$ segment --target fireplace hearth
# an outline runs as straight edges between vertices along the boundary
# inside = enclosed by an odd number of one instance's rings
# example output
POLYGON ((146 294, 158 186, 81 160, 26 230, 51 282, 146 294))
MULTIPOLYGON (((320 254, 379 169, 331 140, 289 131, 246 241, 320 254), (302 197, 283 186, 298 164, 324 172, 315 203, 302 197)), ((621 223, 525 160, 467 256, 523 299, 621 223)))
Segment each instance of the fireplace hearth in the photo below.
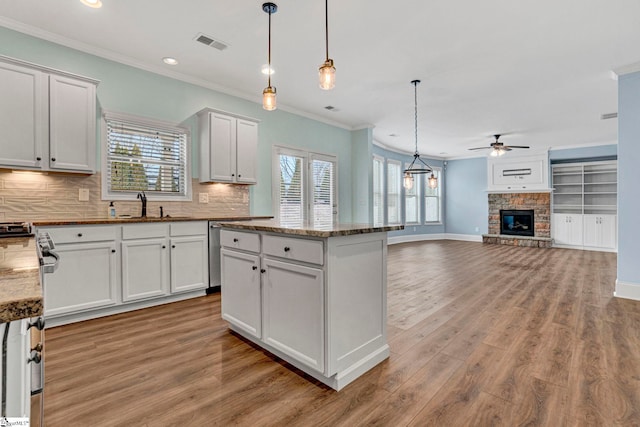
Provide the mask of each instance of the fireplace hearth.
POLYGON ((500 234, 506 235, 527 236, 535 236, 534 225, 535 224, 534 217, 534 210, 500 210, 500 234))

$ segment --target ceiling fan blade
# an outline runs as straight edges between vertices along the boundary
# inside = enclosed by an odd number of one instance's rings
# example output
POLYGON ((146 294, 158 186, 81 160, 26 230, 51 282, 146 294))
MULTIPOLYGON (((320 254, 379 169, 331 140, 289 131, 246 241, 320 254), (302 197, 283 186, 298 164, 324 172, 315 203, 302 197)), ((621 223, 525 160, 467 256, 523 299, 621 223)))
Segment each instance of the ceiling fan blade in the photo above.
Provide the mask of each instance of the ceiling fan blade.
POLYGON ((512 148, 516 148, 527 149, 531 147, 527 146, 520 146, 510 145, 507 147, 512 148))
POLYGON ((509 146, 504 146, 500 148, 500 150, 505 151, 511 151, 511 147, 509 146))
POLYGON ((494 147, 477 147, 475 148, 468 148, 468 150, 478 150, 487 149, 491 149, 494 147))

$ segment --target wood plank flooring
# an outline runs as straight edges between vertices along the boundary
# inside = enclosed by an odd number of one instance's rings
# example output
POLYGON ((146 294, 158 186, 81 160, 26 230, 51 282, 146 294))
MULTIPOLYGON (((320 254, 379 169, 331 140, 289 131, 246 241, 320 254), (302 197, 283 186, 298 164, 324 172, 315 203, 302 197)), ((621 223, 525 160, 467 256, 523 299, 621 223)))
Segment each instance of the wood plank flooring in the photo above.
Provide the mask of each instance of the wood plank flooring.
POLYGON ((616 269, 616 254, 562 249, 523 248, 454 241, 433 241, 389 246, 388 269, 388 329, 391 357, 337 393, 229 331, 220 317, 220 296, 214 295, 47 330, 45 418, 47 426, 377 426, 640 426, 640 302, 612 298, 616 269))

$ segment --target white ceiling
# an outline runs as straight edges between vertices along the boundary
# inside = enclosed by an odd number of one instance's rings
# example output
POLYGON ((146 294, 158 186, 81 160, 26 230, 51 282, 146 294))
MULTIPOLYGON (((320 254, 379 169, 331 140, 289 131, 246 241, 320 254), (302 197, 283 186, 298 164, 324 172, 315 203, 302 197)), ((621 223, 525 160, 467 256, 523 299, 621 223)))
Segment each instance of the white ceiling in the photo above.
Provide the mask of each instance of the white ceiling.
MULTIPOLYGON (((601 113, 617 112, 617 84, 611 71, 640 61, 640 0, 540 0, 533 2, 506 0, 457 0, 445 1, 405 0, 394 2, 375 0, 329 1, 329 56, 333 58, 338 72, 335 90, 322 92, 317 85, 317 68, 324 60, 324 1, 276 0, 278 11, 272 17, 272 84, 277 87, 279 108, 313 117, 351 129, 374 125, 374 140, 409 153, 414 151, 414 97, 411 79, 422 79, 418 87, 419 153, 444 158, 479 155, 466 149, 491 143, 493 133, 502 133, 504 144, 527 145, 540 149, 613 143, 617 142, 617 119, 600 120, 601 113), (333 105, 338 111, 330 112, 323 107, 333 105)), ((92 9, 75 0, 0 0, 0 24, 80 49, 260 102, 267 78, 259 72, 267 57, 267 15, 262 10, 260 1, 202 0, 174 1, 137 0, 133 1, 104 0, 102 9, 92 9), (228 43, 230 47, 222 52, 193 41, 200 32, 228 43), (167 55, 179 59, 179 65, 170 68, 160 60, 167 55)))

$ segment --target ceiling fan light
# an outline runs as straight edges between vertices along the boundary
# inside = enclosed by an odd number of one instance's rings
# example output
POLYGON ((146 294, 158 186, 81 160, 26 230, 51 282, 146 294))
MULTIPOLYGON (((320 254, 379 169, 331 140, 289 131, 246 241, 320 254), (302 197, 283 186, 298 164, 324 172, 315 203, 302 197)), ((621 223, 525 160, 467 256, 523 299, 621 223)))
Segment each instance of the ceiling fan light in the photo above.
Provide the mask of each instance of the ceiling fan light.
POLYGON ((272 111, 277 108, 276 99, 276 88, 271 86, 267 86, 263 91, 263 109, 268 111, 272 111))
POLYGON ((335 72, 336 70, 332 59, 327 59, 319 69, 319 85, 321 89, 326 90, 332 90, 335 86, 335 72))
POLYGON ((414 182, 414 178, 412 174, 408 172, 405 171, 403 182, 403 185, 406 190, 410 190, 413 188, 414 182))

